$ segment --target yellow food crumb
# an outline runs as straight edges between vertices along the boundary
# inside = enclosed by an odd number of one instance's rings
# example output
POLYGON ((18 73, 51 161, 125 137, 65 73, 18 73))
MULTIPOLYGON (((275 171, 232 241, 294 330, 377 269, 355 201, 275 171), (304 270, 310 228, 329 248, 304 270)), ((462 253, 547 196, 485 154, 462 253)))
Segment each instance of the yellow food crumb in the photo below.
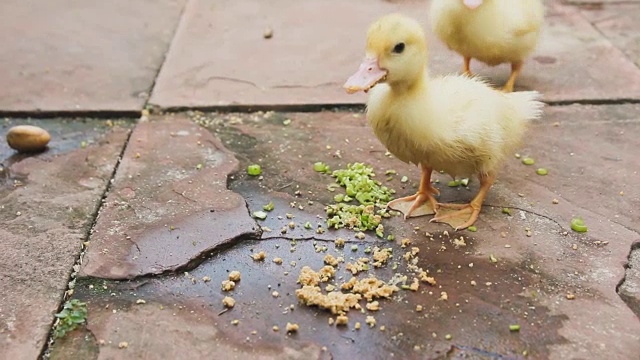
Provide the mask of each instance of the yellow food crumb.
POLYGON ((228 291, 232 290, 235 286, 235 282, 233 281, 228 280, 224 280, 223 282, 222 280, 222 290, 224 291, 228 291))
POLYGON ((366 304, 366 308, 371 311, 376 311, 380 310, 379 302, 378 301, 374 301, 366 304))
POLYGON ((385 283, 385 282, 374 277, 370 277, 361 280, 356 283, 353 288, 353 293, 361 294, 369 301, 375 298, 385 297, 386 298, 390 297, 393 293, 399 291, 398 287, 394 285, 389 285, 385 283))
POLYGON ((424 272, 424 271, 419 274, 419 279, 424 282, 428 283, 429 285, 434 286, 436 285, 436 281, 434 277, 429 277, 427 272, 424 272))
POLYGON ((299 329, 299 325, 294 323, 291 323, 287 322, 286 327, 286 331, 289 332, 297 332, 299 329))
POLYGON ((336 325, 339 326, 344 326, 348 324, 348 317, 345 315, 339 315, 336 319, 336 325))
POLYGON ((260 252, 251 256, 255 261, 263 261, 266 257, 266 253, 264 251, 260 251, 260 252))
POLYGON ((277 264, 279 265, 283 263, 283 262, 282 258, 278 257, 277 257, 272 260, 272 261, 277 264))
POLYGON ((382 267, 388 260, 391 256, 392 252, 392 248, 380 249, 377 247, 374 248, 373 259, 376 261, 372 264, 376 267, 382 267))
POLYGON ((333 314, 337 314, 348 311, 351 308, 357 308, 359 300, 362 298, 360 294, 343 293, 339 291, 334 291, 327 294, 323 294, 320 288, 316 286, 305 285, 300 289, 296 290, 296 296, 300 302, 308 306, 313 306, 315 305, 330 310, 333 314))
POLYGON ((239 320, 237 319, 233 319, 235 320, 232 320, 231 324, 233 325, 237 325, 239 324, 239 320))
POLYGON ((329 254, 327 254, 324 258, 324 263, 332 266, 336 266, 338 265, 338 261, 337 260, 333 255, 329 254))
POLYGON ((342 284, 341 287, 342 290, 351 290, 357 282, 357 278, 355 277, 351 277, 351 279, 347 282, 342 284))
POLYGON ((238 271, 231 271, 228 276, 229 280, 236 282, 240 280, 241 276, 241 273, 238 271))
POLYGON ((336 271, 334 267, 329 265, 327 265, 320 269, 319 274, 322 276, 321 281, 325 282, 326 281, 327 281, 335 275, 336 271))
POLYGON ((440 300, 447 301, 448 299, 448 295, 447 293, 443 291, 444 292, 441 292, 440 300))
POLYGON ((573 300, 577 297, 574 294, 570 293, 569 292, 566 296, 567 299, 569 300, 573 300))
POLYGON ((279 293, 277 291, 273 291, 272 294, 273 297, 275 298, 279 297, 279 293))
POLYGON ((387 328, 383 325, 384 326, 380 326, 379 329, 381 331, 385 331, 386 329, 387 328))
POLYGON ((409 289, 413 291, 417 291, 419 288, 419 280, 416 278, 414 278, 412 283, 409 287, 409 289))
POLYGON ((401 247, 404 248, 405 248, 411 244, 411 240, 407 238, 401 240, 401 247))
POLYGON ((275 324, 272 328, 272 329, 274 332, 278 332, 279 331, 279 327, 276 325, 275 324))
POLYGON ((222 301, 223 305, 228 308, 233 308, 235 304, 235 300, 231 297, 227 297, 229 296, 225 297, 224 297, 222 301))
POLYGON ((147 302, 143 299, 138 299, 137 301, 136 299, 136 304, 144 304, 147 302))
POLYGON ((330 326, 334 324, 335 320, 334 322, 334 319, 331 317, 328 318, 328 323, 330 326))
POLYGON ((419 312, 421 312, 423 310, 423 306, 421 305, 417 305, 416 307, 416 311, 419 312))
POLYGON ((367 324, 371 327, 374 327, 376 325, 376 321, 374 317, 372 316, 367 316, 365 322, 367 324))
POLYGON ((211 281, 211 278, 209 276, 205 276, 202 278, 203 282, 207 282, 211 281))
POLYGON ((299 275, 298 282, 299 283, 303 285, 309 285, 313 286, 317 285, 320 281, 320 274, 311 269, 309 266, 304 266, 301 270, 299 275))
POLYGON ((354 235, 356 238, 361 240, 365 238, 365 234, 363 232, 359 232, 354 235))
POLYGON ((118 348, 120 349, 124 349, 128 348, 128 342, 121 342, 118 344, 118 348))
POLYGON ((333 284, 329 284, 325 287, 325 291, 330 292, 335 290, 335 286, 333 284))
POLYGON ((338 247, 344 247, 345 243, 345 240, 342 238, 337 238, 335 241, 335 246, 338 247))
POLYGON ((289 222, 288 226, 290 227, 288 228, 294 229, 296 225, 294 222, 289 222))
POLYGON ((356 322, 354 326, 355 330, 359 330, 361 328, 361 324, 360 322, 356 322))

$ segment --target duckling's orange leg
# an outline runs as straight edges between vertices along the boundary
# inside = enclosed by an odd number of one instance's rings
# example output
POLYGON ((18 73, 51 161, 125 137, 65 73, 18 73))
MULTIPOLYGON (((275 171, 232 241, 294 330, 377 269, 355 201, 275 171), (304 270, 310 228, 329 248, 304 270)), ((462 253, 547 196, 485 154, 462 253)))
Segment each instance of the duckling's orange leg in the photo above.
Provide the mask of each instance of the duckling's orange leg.
POLYGON ((465 55, 464 60, 464 74, 470 77, 472 76, 471 70, 470 69, 470 65, 471 57, 466 57, 465 55))
POLYGON ((479 192, 469 204, 437 204, 438 208, 439 208, 438 215, 429 221, 443 222, 449 224, 456 230, 464 229, 472 225, 476 221, 481 210, 481 207, 488 191, 491 187, 495 179, 495 172, 489 172, 491 173, 479 175, 480 183, 481 184, 479 192), (445 209, 453 209, 456 211, 450 212, 445 209))
POLYGON ((512 71, 510 77, 505 85, 503 89, 504 92, 512 92, 514 88, 516 78, 521 70, 523 63, 524 62, 518 62, 516 63, 512 63, 512 71))
POLYGON ((405 218, 434 214, 437 204, 437 202, 432 194, 439 195, 440 191, 431 185, 431 180, 432 169, 425 166, 421 166, 421 180, 418 192, 414 195, 393 200, 387 204, 387 208, 402 212, 405 218))

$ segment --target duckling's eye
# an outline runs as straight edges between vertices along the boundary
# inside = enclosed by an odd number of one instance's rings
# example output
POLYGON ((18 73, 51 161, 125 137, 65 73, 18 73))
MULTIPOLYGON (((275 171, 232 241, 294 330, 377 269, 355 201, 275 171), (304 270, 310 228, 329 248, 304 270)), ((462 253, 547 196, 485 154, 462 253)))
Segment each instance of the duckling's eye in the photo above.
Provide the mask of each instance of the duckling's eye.
POLYGON ((405 43, 401 42, 397 44, 396 44, 393 49, 393 53, 395 53, 399 54, 403 52, 405 48, 405 43))

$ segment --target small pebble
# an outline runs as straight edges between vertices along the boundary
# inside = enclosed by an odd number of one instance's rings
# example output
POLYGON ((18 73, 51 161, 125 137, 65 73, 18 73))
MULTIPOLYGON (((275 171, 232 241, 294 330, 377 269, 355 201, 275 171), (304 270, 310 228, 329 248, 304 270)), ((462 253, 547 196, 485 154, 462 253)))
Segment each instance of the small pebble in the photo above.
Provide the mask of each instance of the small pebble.
POLYGON ((45 150, 51 138, 50 134, 45 130, 37 126, 25 125, 20 125, 10 128, 6 135, 7 142, 10 147, 20 152, 39 152, 45 150))

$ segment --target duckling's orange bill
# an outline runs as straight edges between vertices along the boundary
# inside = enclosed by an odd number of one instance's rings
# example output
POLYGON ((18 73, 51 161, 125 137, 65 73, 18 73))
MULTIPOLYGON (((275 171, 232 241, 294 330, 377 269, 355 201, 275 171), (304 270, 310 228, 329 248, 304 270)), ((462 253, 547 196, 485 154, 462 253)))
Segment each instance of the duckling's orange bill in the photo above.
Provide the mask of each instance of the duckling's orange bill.
POLYGON ((364 91, 366 92, 386 77, 387 71, 380 68, 378 65, 376 58, 367 58, 361 64, 358 71, 349 78, 343 86, 350 95, 359 91, 364 91))

